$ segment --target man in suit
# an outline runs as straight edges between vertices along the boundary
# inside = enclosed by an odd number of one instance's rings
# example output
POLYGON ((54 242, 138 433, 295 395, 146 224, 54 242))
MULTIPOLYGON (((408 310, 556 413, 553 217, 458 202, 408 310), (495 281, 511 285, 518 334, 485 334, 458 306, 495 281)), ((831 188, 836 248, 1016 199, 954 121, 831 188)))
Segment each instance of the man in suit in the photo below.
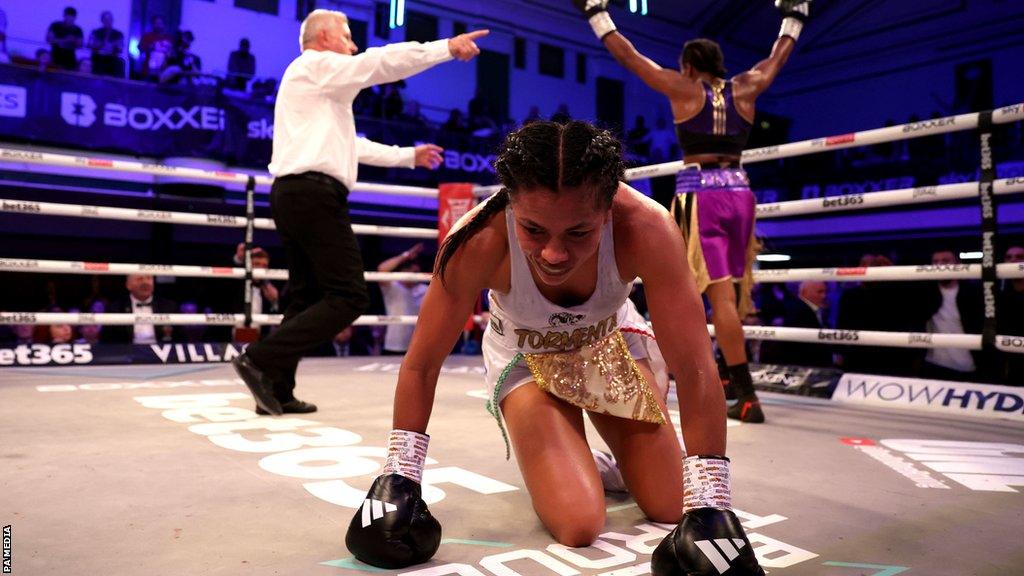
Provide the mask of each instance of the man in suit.
MULTIPOLYGON (((145 274, 128 275, 125 285, 129 294, 127 299, 113 301, 108 308, 109 313, 166 314, 177 313, 178 304, 170 299, 154 297, 154 276, 145 274)), ((103 330, 103 341, 113 343, 152 344, 163 342, 181 341, 180 330, 173 326, 158 325, 140 323, 135 325, 109 326, 103 330)))
MULTIPOLYGON (((827 299, 827 286, 824 282, 806 281, 799 285, 799 298, 787 298, 784 302, 783 326, 820 329, 827 327, 824 316, 827 299)), ((777 342, 763 354, 761 360, 766 363, 785 364, 802 366, 825 367, 833 367, 832 348, 826 345, 794 342, 777 342)))

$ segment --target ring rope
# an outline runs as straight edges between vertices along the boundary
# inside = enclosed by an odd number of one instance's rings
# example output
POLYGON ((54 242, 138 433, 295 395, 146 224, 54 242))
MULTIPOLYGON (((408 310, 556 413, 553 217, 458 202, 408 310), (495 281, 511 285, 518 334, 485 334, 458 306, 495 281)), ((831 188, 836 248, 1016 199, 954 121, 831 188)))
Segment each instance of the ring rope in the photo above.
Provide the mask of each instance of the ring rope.
MULTIPOLYGON (((743 326, 747 339, 813 343, 839 345, 876 346, 915 348, 953 348, 971 350, 982 350, 982 336, 978 334, 949 334, 875 331, 759 326, 743 326)), ((0 312, 0 325, 46 325, 57 324, 80 325, 130 325, 140 323, 168 325, 213 325, 230 326, 243 325, 245 314, 179 314, 79 313, 0 312)), ((352 325, 416 325, 417 316, 363 315, 352 325)), ((1024 336, 996 335, 996 348, 1005 352, 1024 353, 1024 336)), ((253 314, 252 321, 258 325, 271 325, 280 323, 284 315, 253 314)), ((714 326, 708 324, 709 333, 714 336, 714 326)), ((481 316, 473 316, 476 322, 482 322, 481 316)))
MULTIPOLYGON (((875 129, 746 150, 742 153, 742 162, 748 163, 772 160, 832 150, 896 141, 937 134, 973 129, 978 127, 980 115, 987 112, 975 112, 875 129)), ((0 148, 0 161, 106 170, 186 178, 209 181, 245 184, 251 174, 171 166, 153 162, 142 162, 7 148, 0 148)), ((356 182, 352 190, 437 198, 437 189, 418 187, 356 182)), ((627 169, 627 180, 675 174, 685 166, 683 160, 654 165, 627 169)), ((1024 119, 1024 102, 990 111, 993 124, 1007 123, 1024 119)), ((478 186, 473 190, 481 196, 496 192, 500 186, 478 186)), ((255 176, 256 184, 271 185, 273 180, 270 176, 255 176)))
MULTIPOLYGON (((827 197, 758 204, 756 208, 758 219, 779 218, 828 212, 859 210, 975 198, 978 196, 979 181, 833 196, 827 197)), ((242 228, 246 226, 245 217, 219 214, 196 214, 180 212, 41 202, 0 198, 0 212, 94 218, 143 222, 160 222, 191 225, 242 228)), ((397 237, 435 239, 438 233, 437 229, 353 224, 353 231, 360 235, 385 235, 397 237)), ((1024 176, 993 180, 993 192, 996 196, 1024 192, 1024 176)), ((256 218, 254 224, 255 229, 276 230, 273 220, 266 218, 256 218)))
MULTIPOLYGON (((874 267, 806 268, 760 270, 754 272, 754 280, 759 283, 779 283, 801 281, 831 281, 835 282, 961 280, 981 278, 982 267, 978 264, 957 264, 951 265, 882 266, 874 267)), ((148 274, 173 277, 217 278, 245 278, 245 268, 228 267, 97 262, 0 258, 0 272, 20 272, 109 275, 148 274)), ((399 281, 429 282, 433 275, 429 273, 366 271, 363 276, 367 282, 399 281)), ((1024 263, 1002 263, 996 265, 997 277, 1003 279, 1024 279, 1024 263)), ((253 279, 288 280, 287 269, 253 269, 253 279)))
MULTIPOLYGON (((0 271, 9 272, 116 275, 143 274, 176 277, 244 279, 246 274, 243 267, 227 267, 153 264, 96 262, 0 258, 0 271)), ((433 275, 429 273, 365 271, 364 279, 369 282, 404 281, 429 281, 433 275)), ((284 269, 270 269, 254 268, 252 272, 254 280, 288 280, 288 272, 284 269)))
MULTIPOLYGON (((247 224, 244 216, 216 214, 197 214, 181 212, 85 205, 51 203, 0 198, 0 212, 6 212, 38 215, 79 217, 141 222, 156 222, 189 225, 238 228, 245 228, 247 224)), ((437 239, 438 229, 410 227, 398 227, 360 224, 352 224, 353 231, 359 235, 382 235, 411 238, 437 239)), ((276 226, 270 218, 254 218, 254 228, 265 230, 275 230, 276 226)))

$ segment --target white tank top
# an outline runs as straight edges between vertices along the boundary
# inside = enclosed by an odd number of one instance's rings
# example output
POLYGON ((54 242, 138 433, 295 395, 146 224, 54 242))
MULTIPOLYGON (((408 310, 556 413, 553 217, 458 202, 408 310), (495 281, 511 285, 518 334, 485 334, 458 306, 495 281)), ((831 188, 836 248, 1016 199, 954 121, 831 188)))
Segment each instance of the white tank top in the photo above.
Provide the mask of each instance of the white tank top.
POLYGON ((491 319, 484 336, 507 350, 528 353, 539 353, 572 350, 596 342, 609 334, 621 324, 626 313, 625 302, 631 290, 632 282, 622 282, 616 263, 612 220, 608 221, 602 230, 598 253, 597 281, 595 291, 587 301, 577 306, 563 307, 553 303, 540 293, 532 276, 527 260, 518 243, 511 208, 506 208, 505 216, 507 225, 511 266, 510 291, 504 294, 491 289, 489 296, 491 319))

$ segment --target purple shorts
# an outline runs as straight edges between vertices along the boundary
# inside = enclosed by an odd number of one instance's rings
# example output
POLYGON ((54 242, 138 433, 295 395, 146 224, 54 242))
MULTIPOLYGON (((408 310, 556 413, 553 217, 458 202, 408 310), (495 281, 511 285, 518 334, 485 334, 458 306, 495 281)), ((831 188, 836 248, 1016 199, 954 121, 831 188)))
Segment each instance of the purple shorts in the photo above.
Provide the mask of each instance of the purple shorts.
POLYGON ((731 277, 737 281, 744 276, 749 244, 753 230, 756 201, 745 172, 742 168, 725 168, 721 169, 686 169, 677 174, 676 193, 684 211, 688 215, 696 206, 699 239, 710 281, 713 282, 731 277))

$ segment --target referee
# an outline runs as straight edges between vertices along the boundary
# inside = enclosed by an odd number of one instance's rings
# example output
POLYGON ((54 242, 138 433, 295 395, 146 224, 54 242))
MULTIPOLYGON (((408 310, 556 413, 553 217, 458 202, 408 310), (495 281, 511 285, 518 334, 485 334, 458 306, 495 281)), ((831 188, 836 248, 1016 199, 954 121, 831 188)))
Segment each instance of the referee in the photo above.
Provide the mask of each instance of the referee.
POLYGON ((358 162, 378 166, 435 168, 440 162, 442 149, 432 144, 403 148, 379 144, 356 136, 352 104, 359 91, 376 84, 398 81, 453 58, 468 62, 480 52, 474 41, 489 32, 484 29, 429 43, 404 42, 371 49, 357 55, 346 15, 340 11, 316 10, 309 14, 300 28, 301 54, 285 70, 276 101, 272 160, 268 169, 275 179, 271 189, 272 216, 288 257, 290 302, 280 328, 265 339, 250 345, 245 353, 234 359, 233 366, 254 396, 259 414, 306 413, 316 411, 316 405, 294 398, 295 375, 300 358, 348 326, 366 310, 369 302, 360 250, 351 227, 347 202, 348 193, 357 179, 358 162))

